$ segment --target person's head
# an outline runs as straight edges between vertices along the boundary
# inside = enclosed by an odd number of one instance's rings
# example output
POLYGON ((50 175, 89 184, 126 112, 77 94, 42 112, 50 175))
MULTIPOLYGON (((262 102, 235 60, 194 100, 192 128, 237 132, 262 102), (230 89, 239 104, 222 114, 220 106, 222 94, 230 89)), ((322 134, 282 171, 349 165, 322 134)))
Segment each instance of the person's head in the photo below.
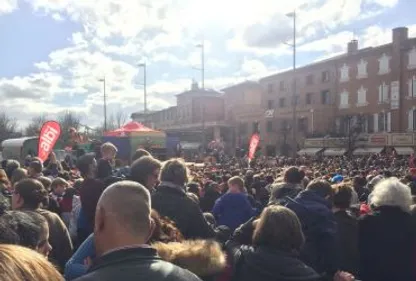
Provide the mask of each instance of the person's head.
POLYGON ((41 182, 44 187, 47 191, 50 191, 51 187, 52 181, 51 179, 45 176, 40 176, 42 177, 38 177, 37 180, 41 182))
POLYGON ((345 210, 349 208, 351 204, 352 199, 353 191, 352 187, 350 185, 343 183, 345 184, 341 184, 333 186, 333 207, 338 209, 345 210))
POLYGON ((28 177, 27 172, 25 169, 21 168, 18 168, 13 171, 11 179, 11 182, 13 186, 18 182, 23 179, 26 179, 28 177))
POLYGON ((16 160, 8 160, 5 169, 6 173, 9 179, 11 179, 13 173, 16 169, 20 168, 20 163, 16 160))
POLYGON ((21 209, 34 210, 40 208, 42 205, 47 206, 48 204, 48 193, 41 182, 37 180, 33 179, 24 179, 19 182, 15 185, 15 189, 12 198, 12 207, 15 211, 17 209, 21 209))
POLYGON ((158 184, 160 171, 162 165, 161 165, 160 161, 150 156, 144 156, 139 159, 133 162, 131 166, 130 175, 130 180, 137 182, 143 185, 150 190, 154 188, 158 184))
POLYGON ((169 243, 170 242, 182 242, 184 239, 184 237, 176 226, 174 222, 165 217, 161 217, 155 210, 151 210, 151 217, 154 223, 154 229, 151 236, 150 243, 159 242, 169 243))
POLYGON ((57 162, 57 158, 55 152, 52 151, 49 155, 48 158, 50 162, 51 163, 56 164, 57 162))
POLYGON ((412 204, 412 197, 411 192, 409 187, 400 182, 397 178, 392 177, 380 181, 376 184, 372 192, 369 196, 368 200, 369 204, 372 208, 376 208, 386 206, 396 207, 400 208, 403 212, 409 212, 412 204))
POLYGON ((52 248, 49 242, 49 226, 45 218, 41 215, 35 212, 25 211, 8 211, 0 217, 0 244, 12 244, 27 247, 40 253, 46 256, 48 256, 52 248))
POLYGON ((201 192, 201 191, 199 183, 193 182, 189 183, 188 182, 187 188, 187 192, 195 194, 199 199, 201 192))
POLYGON ((305 175, 303 171, 302 174, 297 167, 291 167, 287 169, 284 174, 284 180, 286 183, 297 184, 301 184, 302 180, 303 179, 305 175))
POLYGON ((253 234, 252 241, 254 246, 264 246, 270 248, 292 253, 299 253, 305 241, 300 221, 294 212, 284 206, 272 205, 264 209, 257 222, 253 234))
POLYGON ((228 191, 232 193, 240 193, 245 191, 244 182, 244 181, 241 177, 235 176, 228 180, 228 187, 229 187, 228 191))
POLYGON ((118 151, 117 147, 111 143, 109 142, 105 142, 107 143, 102 144, 100 150, 101 148, 101 154, 103 159, 111 160, 114 159, 118 151))
POLYGON ((69 184, 65 179, 58 177, 54 179, 51 184, 51 188, 52 192, 56 195, 61 196, 65 193, 65 191, 69 186, 69 184))
POLYGON ((28 248, 15 245, 8 245, 0 245, 0 263, 1 281, 20 281, 22 280, 27 281, 64 281, 64 279, 55 267, 42 255, 28 248))
POLYGON ((77 160, 76 165, 80 173, 83 178, 93 178, 96 176, 97 170, 97 162, 93 154, 86 154, 82 156, 77 160))
POLYGON ((331 200, 332 198, 333 193, 331 185, 326 181, 325 180, 317 179, 312 181, 308 184, 308 185, 306 189, 314 192, 320 196, 328 200, 331 200))
POLYGON ((148 242, 153 230, 153 224, 150 216, 151 208, 150 192, 142 185, 132 181, 120 181, 109 186, 101 195, 97 205, 95 217, 95 225, 94 230, 96 251, 98 256, 107 251, 117 248, 132 245, 144 244, 148 242))
POLYGON ((132 162, 134 162, 144 156, 151 156, 151 155, 147 150, 143 149, 137 149, 134 153, 132 157, 132 162))
POLYGON ((160 180, 163 182, 169 182, 184 187, 185 185, 188 181, 188 174, 189 172, 184 161, 181 159, 177 158, 175 159, 171 159, 163 163, 163 164, 160 176, 160 180))
POLYGON ((43 167, 43 165, 41 161, 37 159, 30 161, 30 163, 28 169, 28 173, 30 177, 33 177, 38 175, 42 173, 43 167))
POLYGON ((359 189, 364 188, 367 183, 366 179, 364 178, 366 177, 359 176, 355 176, 353 180, 353 184, 354 188, 359 189))

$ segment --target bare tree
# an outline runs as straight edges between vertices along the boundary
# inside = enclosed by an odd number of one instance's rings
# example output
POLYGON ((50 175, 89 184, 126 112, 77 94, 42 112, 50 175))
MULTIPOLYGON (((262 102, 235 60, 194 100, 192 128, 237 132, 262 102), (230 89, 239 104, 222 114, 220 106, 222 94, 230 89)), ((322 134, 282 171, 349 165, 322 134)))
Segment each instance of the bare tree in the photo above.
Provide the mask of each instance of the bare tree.
POLYGON ((24 130, 24 135, 27 136, 37 136, 40 132, 40 130, 42 126, 47 120, 47 115, 45 114, 41 114, 43 115, 36 116, 32 118, 30 123, 28 125, 24 130))
POLYGON ((5 113, 0 113, 0 141, 11 138, 20 137, 21 135, 18 131, 18 127, 16 119, 11 118, 5 113))
POLYGON ((69 132, 70 128, 75 128, 73 129, 78 130, 80 127, 81 116, 78 114, 74 112, 69 111, 65 111, 59 115, 57 119, 61 126, 61 135, 60 140, 65 144, 66 144, 70 141, 70 136, 69 132))
POLYGON ((124 111, 120 109, 115 114, 115 119, 117 126, 117 128, 119 128, 121 127, 126 123, 128 116, 124 111))

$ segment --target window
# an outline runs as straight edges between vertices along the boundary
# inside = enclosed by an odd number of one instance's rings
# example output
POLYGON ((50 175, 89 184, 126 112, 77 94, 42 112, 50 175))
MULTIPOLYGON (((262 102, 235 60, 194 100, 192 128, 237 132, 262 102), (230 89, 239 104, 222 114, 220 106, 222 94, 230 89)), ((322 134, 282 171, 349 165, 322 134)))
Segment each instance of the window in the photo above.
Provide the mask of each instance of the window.
POLYGON ((268 84, 268 93, 273 93, 273 84, 269 83, 271 84, 268 84))
POLYGON ((293 99, 293 95, 292 98, 292 103, 298 105, 300 104, 299 100, 300 102, 300 96, 299 95, 295 95, 293 99))
POLYGON ((349 106, 349 94, 345 89, 340 95, 340 99, 339 108, 348 108, 349 106))
POLYGON ((267 109, 269 109, 269 110, 274 108, 274 100, 268 100, 267 105, 267 109))
POLYGON ((344 64, 340 69, 340 82, 345 82, 349 80, 349 67, 344 62, 344 64))
POLYGON ((279 88, 282 92, 283 91, 285 90, 285 82, 284 81, 280 81, 279 88))
POLYGON ((361 59, 357 66, 357 79, 366 78, 367 76, 367 64, 368 64, 366 60, 361 59))
POLYGON ((324 82, 328 82, 329 80, 329 75, 330 77, 329 73, 330 75, 329 71, 323 71, 321 75, 321 81, 324 82))
POLYGON ((389 87, 384 81, 383 84, 379 85, 379 103, 385 103, 389 101, 389 87))
POLYGON ((382 112, 378 114, 378 130, 382 132, 387 131, 387 114, 386 114, 383 112, 382 112))
POLYGON ((411 97, 416 97, 416 76, 413 76, 413 77, 409 79, 408 84, 408 96, 411 97))
POLYGON ((300 118, 298 121, 298 131, 303 132, 307 132, 308 126, 308 119, 306 118, 300 118))
POLYGON ((313 78, 314 80, 313 74, 311 74, 307 76, 306 79, 306 84, 309 85, 313 84, 313 78))
POLYGON ((415 130, 416 120, 416 108, 414 107, 408 111, 408 129, 409 131, 413 131, 415 130))
POLYGON ((280 98, 279 101, 279 107, 282 108, 286 106, 286 99, 284 98, 280 98))
POLYGON ((330 94, 329 90, 325 90, 321 92, 321 103, 326 105, 330 104, 330 94))
POLYGON ((266 126, 267 133, 268 132, 273 132, 273 122, 271 121, 267 121, 266 126))
POLYGON ((408 54, 408 69, 415 69, 416 67, 416 47, 413 47, 411 51, 408 54))
POLYGON ((379 61, 379 75, 381 75, 386 74, 390 72, 389 61, 390 61, 390 57, 385 54, 383 54, 381 58, 377 61, 379 61))
POLYGON ((305 101, 306 105, 311 105, 313 102, 313 93, 308 93, 307 92, 305 101))
POLYGON ((363 86, 361 86, 359 90, 357 92, 357 107, 362 106, 366 106, 368 104, 367 101, 366 97, 367 89, 363 88, 363 86))

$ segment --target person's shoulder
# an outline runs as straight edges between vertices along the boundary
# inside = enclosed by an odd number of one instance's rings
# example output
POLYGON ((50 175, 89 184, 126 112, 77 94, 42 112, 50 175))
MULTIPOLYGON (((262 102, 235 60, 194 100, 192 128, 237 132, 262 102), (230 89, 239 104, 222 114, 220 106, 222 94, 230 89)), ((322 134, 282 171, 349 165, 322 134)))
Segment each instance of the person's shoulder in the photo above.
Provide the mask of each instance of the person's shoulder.
POLYGON ((169 269, 169 275, 164 279, 162 280, 171 281, 201 281, 201 279, 193 273, 188 270, 175 265, 169 262, 164 261, 160 261, 162 268, 167 269, 169 269))

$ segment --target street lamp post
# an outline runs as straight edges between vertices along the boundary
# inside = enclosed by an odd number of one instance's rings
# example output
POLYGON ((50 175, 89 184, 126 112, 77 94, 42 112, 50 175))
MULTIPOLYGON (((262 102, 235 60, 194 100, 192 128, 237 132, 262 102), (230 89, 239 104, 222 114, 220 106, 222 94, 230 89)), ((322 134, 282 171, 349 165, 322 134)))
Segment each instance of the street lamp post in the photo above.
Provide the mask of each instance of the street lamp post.
POLYGON ((293 49, 293 90, 292 88, 293 94, 293 99, 292 118, 292 124, 293 144, 295 147, 292 151, 294 156, 296 156, 297 144, 297 114, 296 110, 297 104, 296 85, 296 11, 287 14, 286 16, 293 18, 293 44, 291 44, 291 45, 293 49))
POLYGON ((108 131, 107 130, 107 104, 106 87, 106 79, 105 77, 98 80, 101 82, 103 82, 103 100, 104 120, 104 132, 108 131))
POLYGON ((201 49, 201 69, 200 67, 201 75, 201 88, 204 89, 205 77, 205 48, 203 40, 202 43, 196 45, 196 47, 201 49))
POLYGON ((144 93, 143 91, 144 97, 144 111, 145 117, 147 114, 147 68, 146 63, 139 63, 138 66, 139 67, 143 68, 143 82, 142 84, 144 88, 144 93))

